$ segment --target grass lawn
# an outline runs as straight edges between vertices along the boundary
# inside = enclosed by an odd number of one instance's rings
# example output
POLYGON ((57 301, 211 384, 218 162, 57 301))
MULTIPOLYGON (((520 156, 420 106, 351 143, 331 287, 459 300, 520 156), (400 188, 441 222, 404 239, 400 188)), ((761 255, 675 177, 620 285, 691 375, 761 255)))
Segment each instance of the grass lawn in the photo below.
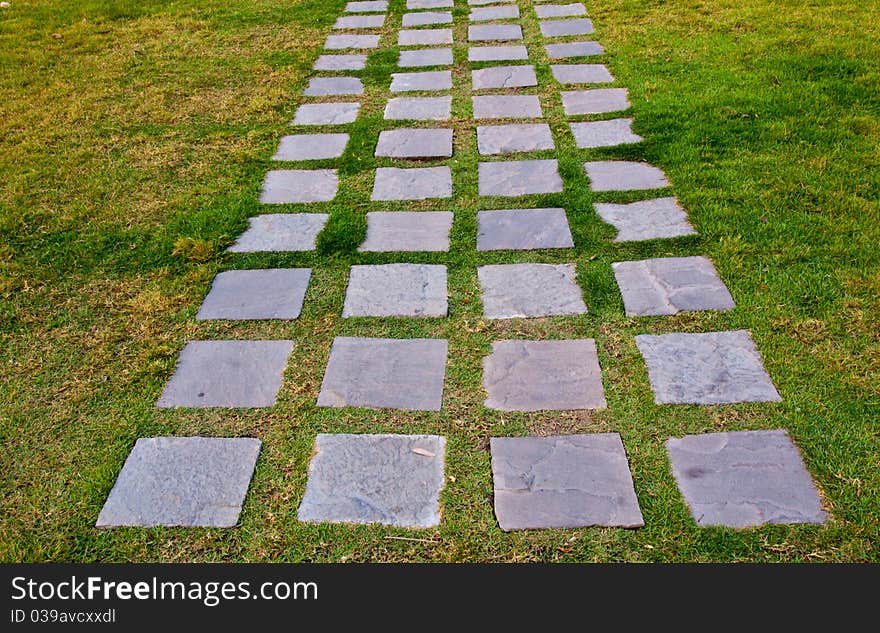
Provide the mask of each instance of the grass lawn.
POLYGON ((455 21, 453 202, 369 203, 374 167, 396 164, 372 156, 397 59, 396 36, 405 1, 393 0, 380 48, 368 58, 363 106, 344 159, 316 164, 340 166, 341 190, 334 202, 307 206, 332 215, 316 253, 232 255, 223 251, 261 209, 256 197, 279 139, 288 129, 311 67, 345 0, 190 0, 11 0, 12 8, 0 10, 0 472, 0 561, 880 561, 880 58, 880 14, 865 0, 591 0, 586 3, 618 86, 629 88, 636 131, 647 141, 633 147, 576 150, 529 1, 519 1, 531 59, 537 65, 544 112, 555 134, 565 193, 512 200, 477 197, 477 151, 470 101, 466 2, 456 0, 455 21), (623 436, 646 526, 641 530, 593 529, 503 533, 494 520, 488 437, 608 431, 623 436), (823 495, 831 519, 826 526, 772 526, 741 531, 697 528, 675 486, 662 442, 687 433, 788 428, 823 495), (316 432, 437 433, 449 438, 442 524, 428 532, 375 526, 305 525, 295 520, 316 432), (259 437, 264 445, 237 529, 98 529, 92 526, 127 455, 138 437, 193 434, 259 437), (435 413, 316 408, 315 404, 332 340, 345 335, 448 338, 450 346, 443 411, 435 413), (634 338, 639 333, 696 332, 749 328, 784 402, 717 406, 656 406, 634 338), (598 413, 499 413, 482 407, 481 362, 495 339, 595 337, 609 406, 598 413), (155 403, 187 339, 289 338, 297 341, 276 407, 262 410, 156 410, 155 403), (629 201, 646 196, 591 194, 580 164, 598 157, 644 159, 666 171, 699 236, 621 245, 592 209, 592 201, 629 201), (619 260, 700 254, 710 256, 738 305, 733 312, 627 319, 609 264, 619 260), (477 264, 577 261, 578 278, 591 312, 585 316, 489 322, 481 318, 477 264), (395 261, 442 263, 449 267, 449 319, 340 319, 349 265, 395 261), (216 272, 230 268, 286 267, 314 268, 301 319, 290 322, 196 322, 193 318, 216 272), (476 253, 476 211, 519 206, 558 206, 567 209, 577 251, 476 253), (358 254, 368 209, 451 208, 456 214, 450 253, 358 254))

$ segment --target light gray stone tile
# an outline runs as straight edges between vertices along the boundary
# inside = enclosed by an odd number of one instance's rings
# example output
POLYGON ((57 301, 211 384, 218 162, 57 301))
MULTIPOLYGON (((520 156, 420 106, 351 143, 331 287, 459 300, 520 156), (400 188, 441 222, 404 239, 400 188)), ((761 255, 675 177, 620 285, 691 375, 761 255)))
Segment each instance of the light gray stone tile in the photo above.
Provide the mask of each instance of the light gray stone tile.
POLYGON ((614 242, 637 241, 676 237, 697 234, 688 221, 687 214, 674 197, 667 197, 623 204, 598 203, 594 205, 597 213, 606 222, 614 226, 619 231, 614 242))
POLYGON ((644 138, 632 131, 633 118, 622 118, 609 120, 571 123, 570 127, 578 148, 589 148, 608 147, 641 142, 644 138))
POLYGON ((520 209, 478 211, 478 226, 477 251, 508 250, 525 250, 555 248, 570 248, 574 246, 565 211, 560 208, 520 209))
POLYGON ((392 81, 390 87, 391 92, 428 91, 433 91, 448 90, 452 88, 452 82, 451 71, 445 70, 443 71, 434 71, 403 73, 392 73, 392 81))
POLYGON ((362 54, 327 54, 319 56, 312 69, 319 71, 344 71, 361 70, 365 68, 367 56, 362 54))
POLYGON ((314 77, 309 80, 309 84, 303 93, 306 96, 321 96, 344 95, 363 94, 364 90, 363 84, 360 78, 354 77, 314 77))
POLYGON ((377 168, 371 200, 418 200, 436 198, 452 198, 452 181, 450 168, 445 166, 436 167, 403 169, 399 168, 377 168))
POLYGON ((517 66, 499 66, 475 70, 472 71, 472 89, 476 90, 527 87, 538 86, 534 66, 530 65, 519 65, 517 66))
POLYGON ((515 24, 501 24, 493 25, 472 25, 468 27, 468 40, 472 42, 477 41, 517 41, 523 39, 522 30, 520 26, 515 24))
POLYGON ((558 170, 557 160, 528 160, 524 161, 511 161, 484 163, 479 163, 479 196, 503 196, 512 197, 532 194, 549 193, 558 193, 563 191, 563 183, 558 170))
POLYGON ((530 263, 478 266, 478 276, 482 291, 483 311, 486 319, 526 318, 559 315, 583 314, 587 312, 580 288, 575 281, 575 264, 534 264, 530 263))
POLYGON ((402 128, 391 130, 385 130, 380 133, 375 156, 380 157, 405 158, 447 158, 452 156, 452 141, 453 133, 452 129, 443 129, 402 128))
POLYGON ((631 108, 626 88, 613 88, 611 89, 596 89, 581 91, 562 91, 561 94, 565 115, 601 114, 625 110, 631 108))
POLYGON ((425 9, 430 9, 453 8, 454 4, 454 0, 407 0, 406 7, 408 9, 414 10, 425 9))
POLYGON ((549 20, 544 20, 540 22, 540 28, 541 34, 545 37, 555 37, 571 35, 582 35, 594 33, 594 28, 590 19, 586 18, 577 18, 575 19, 549 20))
POLYGON ((511 4, 516 2, 516 0, 468 0, 468 6, 480 6, 494 4, 511 4))
POLYGON ((398 264, 352 266, 342 316, 348 317, 447 317, 447 281, 446 266, 421 264, 398 263, 398 264))
POLYGON ((453 20, 451 11, 429 11, 427 12, 408 13, 403 15, 402 22, 402 27, 409 27, 430 25, 439 24, 451 24, 453 20))
POLYGON ((367 49, 372 49, 377 48, 380 40, 380 35, 366 34, 332 34, 327 37, 324 48, 328 50, 367 49))
POLYGON ((504 5, 498 6, 475 8, 470 11, 469 18, 470 22, 479 22, 519 18, 520 14, 518 6, 514 5, 504 5))
POLYGON ((290 135, 281 138, 278 148, 272 160, 283 161, 291 161, 314 160, 333 158, 341 156, 344 152, 350 136, 344 133, 334 134, 312 134, 290 135))
POLYGON ((342 103, 326 103, 304 104, 297 109, 292 125, 337 125, 350 123, 356 120, 361 103, 351 102, 342 103))
POLYGON ((399 54, 398 66, 403 67, 422 67, 452 65, 453 61, 453 54, 451 48, 432 48, 428 49, 401 50, 399 54))
POLYGON ((282 252, 315 250, 317 237, 329 219, 329 214, 302 213, 304 214, 265 214, 249 218, 249 227, 227 251, 232 252, 254 252, 277 251, 282 252))
POLYGON ((545 150, 551 150, 555 147, 549 125, 544 123, 518 124, 483 126, 477 126, 478 151, 483 155, 492 155, 545 150))
POLYGON ((583 41, 581 42, 576 42, 553 44, 545 45, 545 50, 549 59, 570 58, 577 57, 594 56, 604 54, 604 49, 598 42, 592 41, 583 41))
POLYGON ((605 66, 601 64, 566 64, 562 65, 551 65, 551 71, 555 79, 562 84, 566 85, 592 83, 607 83, 615 81, 613 77, 605 66))
POLYGON ((451 115, 451 96, 442 96, 440 97, 403 97, 388 99, 383 117, 387 120, 430 120, 437 121, 448 120, 451 115))
POLYGON ((438 45, 452 44, 453 40, 452 29, 448 28, 442 28, 440 29, 432 29, 400 30, 398 36, 398 46, 404 46, 438 45))
POLYGON ((384 13, 375 15, 366 15, 344 16, 339 16, 334 24, 333 29, 340 30, 346 30, 372 28, 379 28, 384 25, 385 17, 384 13))
POLYGON ((196 317, 197 320, 231 320, 296 319, 300 315, 311 274, 311 269, 272 269, 234 270, 222 272, 215 277, 210 291, 204 300, 196 317))
POLYGON ((528 60, 528 53, 526 47, 522 45, 498 45, 496 46, 485 46, 469 47, 468 52, 468 61, 473 62, 498 61, 528 60))
POLYGON ((449 250, 450 241, 449 236, 454 217, 453 212, 418 212, 393 211, 389 212, 371 212, 367 214, 367 238, 358 250, 362 252, 441 252, 449 250))
POLYGON ((378 12, 383 13, 388 10, 388 4, 387 0, 366 0, 362 1, 358 1, 348 2, 345 7, 344 12, 349 13, 378 12))
POLYGON ((535 6, 535 11, 539 19, 565 17, 582 16, 587 14, 585 6, 580 3, 571 3, 569 4, 546 4, 539 6, 535 6))
POLYGON ((474 119, 524 118, 539 118, 543 116, 539 98, 537 95, 488 95, 484 96, 473 96, 472 100, 474 119))
POLYGON ((336 169, 322 169, 318 170, 273 170, 266 173, 260 198, 260 203, 269 204, 307 203, 332 200, 335 196, 338 188, 338 174, 336 169))
POLYGON ((626 161, 596 161, 584 163, 586 173, 591 182, 592 191, 620 191, 643 190, 662 188, 669 186, 669 182, 661 170, 645 163, 626 161))

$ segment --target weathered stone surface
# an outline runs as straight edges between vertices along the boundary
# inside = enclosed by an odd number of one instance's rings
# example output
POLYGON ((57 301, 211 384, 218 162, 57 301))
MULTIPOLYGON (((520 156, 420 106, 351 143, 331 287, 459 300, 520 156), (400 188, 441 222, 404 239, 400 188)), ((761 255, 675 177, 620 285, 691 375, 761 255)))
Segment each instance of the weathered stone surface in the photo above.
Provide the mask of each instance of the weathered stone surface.
POLYGON ((614 242, 636 241, 692 235, 697 233, 687 220, 687 214, 674 197, 667 197, 623 204, 598 203, 594 205, 597 212, 603 220, 619 230, 614 242))
POLYGON ((331 200, 335 197, 338 187, 338 174, 336 169, 323 169, 319 170, 270 170, 265 177, 260 198, 260 203, 269 204, 306 203, 331 200))
POLYGON ((663 258, 614 263, 612 267, 623 298, 626 314, 630 316, 670 315, 685 311, 716 310, 725 311, 735 308, 734 301, 709 259, 701 256, 663 258))
POLYGON ((203 302, 196 317, 197 320, 208 320, 295 319, 299 317, 311 275, 311 269, 273 269, 233 270, 220 273, 215 277, 210 291, 203 302))
POLYGON ((620 111, 630 108, 627 89, 623 88, 615 88, 611 89, 596 89, 581 91, 562 91, 561 94, 564 110, 567 115, 598 114, 620 111))
POLYGON ((451 96, 442 96, 440 97, 403 97, 388 99, 383 117, 387 120, 432 120, 436 121, 447 120, 451 117, 451 96))
POLYGON ((590 19, 586 18, 580 18, 576 19, 550 20, 540 21, 540 28, 541 34, 545 37, 554 37, 572 35, 579 35, 590 34, 594 32, 594 28, 590 19))
POLYGON ((526 47, 522 45, 499 45, 495 46, 484 46, 470 47, 468 50, 468 61, 473 62, 498 61, 521 60, 528 60, 528 53, 526 47))
POLYGON ((479 22, 519 18, 520 14, 518 6, 514 5, 508 5, 506 6, 497 6, 477 8, 471 10, 469 16, 470 22, 479 22))
POLYGON ((103 528, 127 526, 149 527, 160 526, 210 527, 232 527, 236 525, 261 447, 260 440, 251 438, 162 437, 137 439, 97 519, 96 527, 103 528))
POLYGON ((435 45, 452 44, 453 40, 452 29, 448 28, 442 28, 440 29, 432 29, 400 30, 398 36, 398 46, 435 45))
POLYGON ((584 163, 586 173, 591 182, 592 191, 619 191, 642 190, 669 187, 669 182, 661 170, 645 163, 626 161, 595 161, 584 163))
POLYGON ((397 168, 377 168, 371 200, 417 200, 435 198, 452 198, 452 180, 450 168, 445 166, 438 167, 401 169, 397 168))
POLYGON ((440 410, 441 406, 448 342, 443 339, 394 339, 337 337, 333 343, 317 406, 338 407, 391 408, 406 410, 440 410))
POLYGON ((243 408, 268 407, 274 405, 288 358, 294 347, 294 342, 289 340, 195 340, 187 343, 180 355, 175 373, 169 381, 157 403, 157 408, 174 408, 178 407, 197 408, 220 407, 243 408))
POLYGON ((447 317, 447 279, 446 266, 436 265, 401 263, 397 264, 352 266, 342 316, 347 317, 447 317))
POLYGON ((636 528, 644 525, 622 441, 617 433, 515 438, 490 438, 494 487, 495 512, 502 530, 558 528, 575 528, 592 526, 636 528))
POLYGON ((545 45, 545 50, 549 59, 570 58, 577 57, 594 56, 604 54, 604 49, 598 42, 592 41, 584 41, 580 42, 575 42, 545 45))
POLYGON ((363 1, 359 1, 347 2, 344 12, 349 13, 372 12, 386 12, 388 9, 388 4, 387 0, 367 0, 363 1))
POLYGON ((448 90, 452 88, 452 82, 451 71, 445 70, 443 71, 435 71, 404 73, 392 73, 392 81, 390 87, 391 92, 426 91, 431 91, 448 90))
POLYGON ((492 342, 492 354, 483 359, 483 385, 488 397, 484 403, 487 408, 504 411, 575 410, 607 408, 595 342, 593 339, 541 341, 507 340, 492 342))
POLYGON ((364 34, 360 35, 346 34, 332 34, 327 37, 324 48, 328 50, 363 49, 370 49, 377 48, 380 40, 380 35, 364 34))
POLYGON ((478 226, 477 251, 508 250, 526 250, 552 248, 572 248, 574 245, 564 209, 558 208, 547 209, 519 209, 478 211, 478 226))
POLYGON ((472 71, 472 90, 511 88, 538 86, 534 66, 527 65, 519 66, 497 66, 472 71))
POLYGON ((356 77, 314 77, 309 80, 309 84, 303 93, 306 96, 320 96, 343 95, 362 94, 364 90, 362 80, 356 77))
POLYGON ((479 6, 492 4, 496 4, 515 3, 517 0, 468 0, 468 5, 473 6, 479 6))
POLYGON ((781 401, 780 397, 762 363, 761 358, 747 330, 703 333, 676 333, 661 335, 636 335, 637 346, 645 360, 657 404, 716 404, 745 402, 781 401))
POLYGON ((435 48, 431 49, 401 50, 399 54, 398 66, 403 67, 423 67, 449 65, 453 64, 453 54, 451 48, 435 48))
POLYGON ((477 126, 478 151, 483 155, 492 155, 545 150, 550 150, 555 148, 549 125, 544 123, 518 124, 483 126, 477 126))
POLYGON ((309 467, 309 476, 304 496, 298 511, 298 519, 303 522, 330 523, 380 524, 414 528, 425 528, 440 525, 439 496, 444 484, 445 438, 431 435, 381 435, 317 434, 315 452, 309 467))
POLYGON ((795 445, 784 430, 715 433, 670 438, 666 443, 674 477, 696 523, 701 526, 751 527, 765 524, 824 523, 828 518, 821 506, 821 499, 795 445))
POLYGON ((432 11, 427 12, 411 13, 404 14, 402 20, 402 26, 407 27, 420 26, 438 24, 451 24, 453 20, 451 12, 432 11))
POLYGON ((474 119, 515 118, 539 118, 543 116, 539 98, 537 95, 489 95, 485 96, 472 96, 474 119))
POLYGON ((587 312, 580 288, 575 281, 575 264, 504 264, 478 267, 478 276, 482 290, 483 312, 486 319, 526 318, 559 315, 583 314, 587 312))
POLYGON ((249 227, 227 251, 232 252, 253 252, 276 251, 286 252, 295 251, 315 251, 317 236, 330 218, 328 214, 305 214, 265 214, 249 218, 249 227))
POLYGON ((358 250, 362 252, 437 252, 448 251, 450 243, 449 236, 454 217, 453 212, 417 212, 394 211, 390 212, 371 212, 367 214, 367 238, 358 250))
POLYGON ((321 103, 301 105, 297 110, 292 125, 335 125, 351 123, 356 120, 361 103, 353 102, 343 103, 321 103))
POLYGON ((609 147, 624 144, 631 144, 641 142, 644 138, 632 132, 633 118, 623 118, 610 120, 570 123, 570 125, 577 147, 586 148, 609 147))
POLYGON ((484 163, 479 163, 479 196, 502 196, 513 197, 531 194, 548 193, 558 193, 563 191, 563 183, 558 170, 557 160, 529 160, 525 161, 511 161, 484 163))
POLYGON ((454 5, 454 0, 407 0, 406 7, 408 9, 429 9, 452 8, 454 5))
POLYGON ((337 134, 308 134, 284 136, 280 141, 278 149, 273 157, 273 160, 282 161, 292 161, 313 160, 333 158, 341 156, 344 152, 349 139, 349 134, 339 133, 337 134))
POLYGON ((498 25, 472 25, 468 27, 468 40, 472 42, 475 41, 517 41, 523 39, 522 30, 520 26, 515 24, 500 24, 498 25))
POLYGON ((380 157, 405 158, 439 158, 452 156, 452 147, 453 133, 452 129, 443 129, 402 128, 391 130, 385 130, 380 133, 375 156, 380 157))
POLYGON ((562 84, 566 85, 592 83, 606 83, 615 81, 613 77, 605 66, 601 64, 565 64, 561 65, 551 65, 551 71, 555 79, 562 84))
POLYGON ((385 15, 358 15, 354 16, 344 16, 338 17, 332 28, 339 30, 361 29, 368 28, 378 28, 384 26, 385 15))
POLYGON ((361 70, 365 68, 367 56, 360 54, 327 54, 319 56, 313 67, 314 70, 323 71, 342 71, 361 70))
POLYGON ((535 11, 539 19, 578 16, 586 15, 586 9, 584 5, 579 3, 573 3, 571 4, 545 4, 541 6, 535 6, 535 11))

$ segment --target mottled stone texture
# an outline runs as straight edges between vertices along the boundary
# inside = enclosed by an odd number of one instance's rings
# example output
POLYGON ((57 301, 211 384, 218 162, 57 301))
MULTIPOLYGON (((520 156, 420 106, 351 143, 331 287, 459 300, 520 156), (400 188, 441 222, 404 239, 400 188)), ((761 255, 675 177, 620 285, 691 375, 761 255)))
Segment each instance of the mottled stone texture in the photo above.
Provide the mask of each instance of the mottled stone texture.
POLYGON ((360 265, 351 267, 349 283, 345 299, 342 317, 445 317, 447 313, 447 279, 446 266, 440 265, 399 263, 380 265, 360 265))
POLYGON ((378 28, 384 25, 385 15, 368 15, 364 16, 339 16, 334 24, 333 28, 337 30, 364 29, 367 28, 378 28))
POLYGON ((403 15, 402 22, 402 27, 408 27, 429 25, 438 24, 450 24, 453 20, 451 12, 445 11, 446 12, 430 11, 428 12, 408 13, 403 15))
POLYGON ((452 88, 452 80, 451 71, 446 70, 444 71, 432 71, 405 73, 392 73, 392 81, 390 87, 391 92, 426 91, 431 91, 448 90, 452 88))
POLYGON ((528 53, 526 47, 521 45, 500 45, 496 46, 484 46, 470 47, 468 50, 468 62, 492 61, 523 60, 528 59, 528 53))
POLYGON ((538 86, 534 66, 528 65, 518 66, 497 66, 472 71, 472 90, 497 89, 538 86))
POLYGON ((576 42, 553 44, 549 44, 545 46, 545 51, 550 59, 555 59, 580 57, 600 55, 604 53, 604 49, 598 42, 592 41, 585 41, 581 42, 576 42))
POLYGON ((332 200, 335 196, 338 188, 338 171, 334 169, 323 169, 319 170, 270 170, 265 177, 260 197, 260 203, 267 204, 309 203, 332 200))
POLYGON ((314 70, 327 71, 361 70, 365 68, 367 56, 362 54, 343 54, 333 55, 328 54, 319 56, 313 67, 314 70))
POLYGON ((625 110, 631 107, 628 97, 627 88, 604 88, 579 91, 562 91, 561 96, 565 115, 600 114, 625 110))
POLYGON ((542 110, 538 95, 486 95, 486 96, 472 96, 473 113, 475 119, 487 119, 510 118, 518 119, 525 118, 542 118, 542 110))
POLYGON ((358 250, 362 252, 437 252, 449 250, 449 235, 455 215, 451 212, 416 212, 393 211, 389 212, 372 212, 367 214, 367 238, 358 250))
POLYGON ((361 103, 353 102, 341 102, 339 103, 321 103, 301 105, 297 110, 292 125, 337 125, 350 123, 356 120, 361 103))
POLYGON ((619 230, 614 242, 637 241, 674 237, 697 234, 688 221, 687 214, 674 197, 667 197, 625 204, 598 203, 594 205, 597 212, 603 220, 619 230))
POLYGON ((605 66, 601 64, 563 64, 561 65, 551 65, 551 72, 554 78, 559 82, 563 84, 608 83, 614 81, 613 77, 605 66))
POLYGON ((265 214, 249 218, 249 227, 228 250, 229 252, 298 251, 315 251, 317 237, 329 219, 329 214, 265 214))
POLYGON ((517 0, 468 0, 468 5, 473 6, 479 6, 493 4, 498 4, 515 3, 517 0))
POLYGON ((363 93, 364 89, 361 79, 356 77, 316 77, 310 79, 307 87, 303 93, 306 96, 358 95, 363 93))
POLYGON ((339 34, 328 36, 325 42, 325 49, 330 50, 361 49, 368 49, 377 48, 380 40, 380 35, 360 35, 339 34))
POLYGON ((386 130, 380 133, 375 155, 379 157, 408 158, 446 158, 452 156, 453 129, 446 129, 400 128, 402 129, 386 130))
POLYGON ((485 319, 523 318, 562 315, 582 314, 587 312, 580 289, 575 280, 575 264, 532 264, 490 265, 478 267, 478 276, 482 290, 482 298, 485 319))
POLYGON ((584 163, 584 169, 590 181, 592 191, 619 191, 642 190, 662 188, 669 186, 669 182, 661 170, 645 163, 626 161, 597 161, 584 163))
POLYGON ((452 181, 450 167, 437 167, 403 169, 397 168, 377 168, 373 191, 371 196, 371 200, 417 200, 435 198, 452 198, 452 181))
POLYGON ((492 155, 555 149, 552 135, 549 125, 544 123, 536 124, 520 124, 481 126, 477 126, 478 152, 483 155, 492 155))
POLYGON ((280 141, 278 149, 272 159, 279 161, 293 161, 316 160, 340 157, 344 152, 349 139, 349 134, 303 134, 284 136, 280 141))
POLYGON ((408 9, 428 9, 451 8, 454 6, 454 0, 407 0, 406 7, 408 9))
POLYGON ((478 226, 477 251, 506 250, 523 250, 553 248, 570 248, 574 246, 565 211, 560 208, 522 209, 478 211, 478 226))
POLYGON ((451 48, 431 48, 427 49, 401 50, 399 55, 398 66, 403 67, 418 67, 445 66, 453 64, 453 56, 451 48))
POLYGON ((470 22, 480 22, 496 20, 512 19, 520 17, 519 7, 514 6, 497 6, 472 9, 469 15, 470 22))
POLYGON ((554 37, 570 35, 580 35, 593 33, 594 29, 593 25, 590 19, 586 18, 580 18, 576 19, 546 20, 540 22, 540 28, 541 34, 545 37, 554 37))
POLYGON ((522 29, 519 25, 511 24, 500 24, 496 25, 472 25, 468 27, 468 41, 518 41, 523 39, 522 29))
POLYGON ((542 6, 536 6, 535 11, 539 19, 549 18, 566 17, 586 15, 586 9, 584 5, 579 3, 571 3, 569 4, 546 4, 542 6))
POLYGON ((452 29, 443 28, 439 29, 429 29, 401 30, 398 34, 398 46, 435 45, 452 44, 453 40, 452 29))
POLYGON ((220 273, 215 277, 210 291, 203 302, 195 319, 200 320, 296 319, 300 315, 311 274, 311 269, 275 269, 233 270, 220 273))
POLYGON ((570 123, 570 127, 578 148, 588 148, 609 147, 624 144, 631 144, 641 142, 644 138, 632 132, 633 118, 600 121, 570 123))
POLYGON ((558 171, 558 165, 556 160, 528 160, 524 161, 510 161, 486 163, 479 163, 479 196, 502 196, 513 197, 531 194, 548 193, 558 193, 563 191, 563 183, 558 171))
POLYGON ((440 97, 401 97, 389 99, 386 105, 384 116, 385 120, 448 120, 451 115, 451 96, 442 96, 440 97))
POLYGON ((364 0, 362 1, 358 1, 348 2, 345 7, 344 12, 348 13, 369 12, 386 12, 388 8, 388 4, 387 0, 364 0))

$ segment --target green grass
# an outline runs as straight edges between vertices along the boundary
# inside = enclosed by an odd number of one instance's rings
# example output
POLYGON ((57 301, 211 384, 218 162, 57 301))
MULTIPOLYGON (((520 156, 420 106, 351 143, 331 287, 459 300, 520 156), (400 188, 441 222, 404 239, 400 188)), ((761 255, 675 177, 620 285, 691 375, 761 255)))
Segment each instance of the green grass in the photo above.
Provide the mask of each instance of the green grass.
POLYGON ((16 0, 0 13, 0 358, 0 561, 880 561, 878 407, 880 392, 880 16, 861 0, 770 2, 766 0, 595 0, 586 2, 617 85, 629 88, 637 130, 645 144, 590 152, 574 148, 529 2, 520 1, 530 54, 538 69, 545 112, 557 141, 565 193, 517 200, 479 199, 476 190, 476 145, 470 107, 464 2, 455 10, 454 199, 405 206, 455 210, 452 249, 443 254, 357 254, 368 210, 403 208, 404 204, 369 203, 373 167, 393 163, 371 158, 397 54, 393 45, 404 1, 394 0, 380 50, 370 55, 361 115, 342 161, 340 196, 307 209, 332 213, 317 253, 231 255, 223 251, 261 209, 256 201, 261 181, 343 0, 168 1, 16 0), (490 436, 619 431, 626 447, 646 525, 642 530, 591 529, 504 534, 494 522, 488 448, 490 436), (449 437, 442 525, 428 533, 373 526, 305 525, 295 521, 314 437, 317 432, 421 432, 449 437), (687 433, 788 428, 822 492, 831 520, 826 526, 772 526, 740 531, 696 528, 676 488, 662 446, 666 438, 687 433), (140 529, 96 530, 91 526, 137 437, 191 434, 260 437, 264 445, 238 528, 228 530, 140 529), (315 403, 332 338, 341 335, 446 337, 451 342, 443 409, 439 414, 318 408, 315 403), (719 406, 654 406, 635 334, 737 329, 750 329, 784 402, 719 406), (481 360, 499 338, 572 338, 596 338, 609 407, 601 412, 502 414, 482 407, 481 360), (297 342, 276 408, 262 410, 155 410, 154 404, 189 338, 295 338, 297 342), (598 157, 644 159, 664 169, 700 235, 638 244, 612 244, 613 230, 598 219, 591 203, 645 197, 590 193, 580 163, 598 157), (657 255, 709 255, 738 303, 732 312, 626 319, 609 263, 657 255), (591 312, 586 316, 493 322, 483 321, 475 270, 480 263, 574 261, 591 312), (395 320, 339 318, 349 265, 393 261, 437 262, 449 266, 449 319, 395 320), (308 266, 315 269, 302 316, 294 322, 196 323, 194 315, 217 271, 262 266, 308 266), (571 252, 475 253, 476 210, 520 206, 565 206, 578 249, 571 252))

